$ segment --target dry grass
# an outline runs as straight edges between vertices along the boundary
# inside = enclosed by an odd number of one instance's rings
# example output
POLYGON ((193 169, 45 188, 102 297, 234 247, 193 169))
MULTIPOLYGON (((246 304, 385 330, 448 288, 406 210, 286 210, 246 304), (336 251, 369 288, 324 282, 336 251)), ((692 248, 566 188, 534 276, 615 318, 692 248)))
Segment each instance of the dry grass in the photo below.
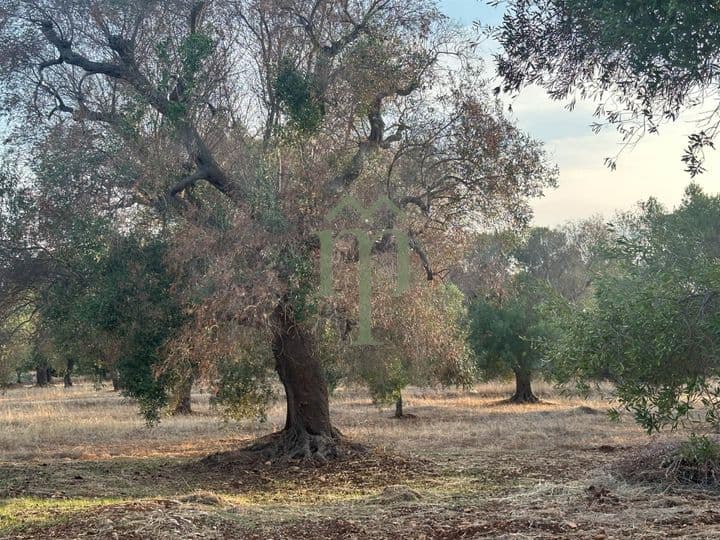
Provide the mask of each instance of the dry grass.
POLYGON ((180 455, 194 452, 205 453, 204 448, 221 446, 224 439, 242 437, 249 438, 263 430, 221 422, 208 405, 208 396, 194 395, 195 414, 188 417, 167 417, 156 427, 148 428, 140 416, 136 404, 105 387, 98 389, 89 383, 67 389, 57 386, 42 389, 32 388, 15 389, 0 395, 0 453, 9 460, 68 458, 79 459, 108 458, 118 456, 149 456, 180 455))
POLYGON ((400 421, 391 418, 391 411, 374 408, 362 389, 340 389, 331 401, 334 421, 346 436, 376 448, 369 456, 320 468, 265 466, 253 469, 205 469, 197 465, 199 456, 242 446, 251 439, 282 427, 284 411, 280 402, 270 409, 267 422, 224 423, 208 406, 208 394, 195 394, 193 417, 166 417, 158 427, 147 428, 134 405, 109 390, 82 384, 66 391, 62 387, 13 389, 0 397, 0 538, 75 538, 91 535, 96 538, 326 538, 479 538, 611 538, 720 537, 719 493, 710 491, 664 491, 652 486, 627 483, 613 474, 614 464, 646 445, 648 438, 625 415, 615 424, 604 413, 610 405, 599 397, 589 401, 561 398, 548 385, 536 385, 543 402, 523 407, 502 402, 511 392, 509 385, 486 384, 467 391, 410 390, 405 393, 406 409, 418 418, 400 421), (388 500, 386 487, 401 484, 420 496, 417 500, 388 500))

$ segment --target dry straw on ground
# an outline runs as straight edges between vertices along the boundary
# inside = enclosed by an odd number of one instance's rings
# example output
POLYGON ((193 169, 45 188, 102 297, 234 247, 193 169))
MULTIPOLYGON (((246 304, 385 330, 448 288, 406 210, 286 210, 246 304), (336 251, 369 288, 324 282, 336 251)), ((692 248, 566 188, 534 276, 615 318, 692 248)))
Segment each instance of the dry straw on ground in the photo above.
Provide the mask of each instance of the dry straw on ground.
MULTIPOLYGON (((194 416, 165 418, 159 426, 148 430, 133 404, 107 389, 83 385, 67 390, 59 387, 14 389, 0 396, 0 538, 402 538, 618 538, 720 538, 720 495, 718 491, 660 487, 628 480, 617 473, 619 463, 643 449, 649 440, 625 415, 615 424, 604 414, 609 405, 599 398, 589 401, 559 397, 548 384, 536 386, 544 402, 523 407, 502 402, 512 390, 508 385, 490 384, 467 390, 413 390, 406 392, 407 411, 418 416, 414 422, 400 422, 374 407, 362 389, 340 389, 331 402, 335 422, 347 437, 373 446, 372 452, 323 467, 264 463, 252 467, 206 466, 200 458, 212 453, 235 449, 283 425, 283 404, 273 405, 266 423, 224 423, 208 406, 208 394, 194 395, 194 416)), ((681 436, 653 438, 658 445, 681 436)))

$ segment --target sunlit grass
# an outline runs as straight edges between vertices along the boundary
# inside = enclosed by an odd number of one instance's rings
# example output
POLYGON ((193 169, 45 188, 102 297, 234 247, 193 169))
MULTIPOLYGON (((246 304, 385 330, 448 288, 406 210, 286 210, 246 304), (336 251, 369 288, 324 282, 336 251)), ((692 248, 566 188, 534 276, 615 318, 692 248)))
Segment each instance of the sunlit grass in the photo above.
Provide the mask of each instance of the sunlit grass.
POLYGON ((24 529, 36 529, 53 525, 66 521, 78 513, 111 504, 118 504, 124 502, 120 499, 108 498, 51 499, 43 499, 32 497, 23 497, 0 501, 0 533, 5 534, 22 531, 24 529))

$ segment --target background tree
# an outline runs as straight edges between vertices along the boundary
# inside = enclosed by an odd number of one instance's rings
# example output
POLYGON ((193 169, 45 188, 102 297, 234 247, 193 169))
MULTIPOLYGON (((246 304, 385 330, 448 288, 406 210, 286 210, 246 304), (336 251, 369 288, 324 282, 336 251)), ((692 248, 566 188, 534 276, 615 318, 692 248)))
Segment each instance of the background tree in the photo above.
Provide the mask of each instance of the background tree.
MULTIPOLYGON (((685 2, 666 0, 639 3, 629 0, 507 0, 493 3, 507 5, 507 11, 495 35, 504 49, 497 59, 505 91, 516 91, 525 85, 536 84, 544 87, 552 98, 575 101, 576 97, 596 99, 599 103, 595 114, 618 128, 626 143, 632 144, 645 134, 655 132, 663 122, 675 121, 684 110, 694 109, 697 113, 696 132, 690 136, 683 158, 691 175, 703 172, 704 148, 712 147, 720 128, 720 111, 714 98, 720 79, 720 39, 716 30, 720 20, 720 7, 712 0, 685 2)), ((615 158, 608 158, 608 163, 614 167, 615 158)))
POLYGON ((523 283, 523 276, 516 276, 511 291, 506 291, 505 296, 480 298, 470 306, 470 329, 469 340, 475 351, 476 360, 479 368, 487 378, 505 377, 514 374, 516 391, 510 399, 511 403, 534 403, 538 401, 532 390, 531 382, 533 374, 541 367, 544 357, 544 343, 548 336, 548 327, 536 308, 537 294, 531 289, 532 284, 527 282, 523 283))
POLYGON ((163 347, 183 321, 181 308, 171 290, 173 279, 164 262, 166 247, 158 239, 133 237, 100 237, 95 237, 94 249, 65 255, 69 271, 64 279, 56 279, 39 300, 39 322, 44 328, 55 351, 62 351, 68 358, 101 359, 106 367, 117 370, 123 390, 127 395, 137 398, 145 415, 151 420, 157 420, 157 410, 168 402, 165 381, 157 378, 155 370, 160 368, 163 347))
POLYGON ((16 317, 8 318, 0 329, 0 387, 14 383, 22 383, 22 374, 30 369, 33 327, 31 318, 29 312, 19 312, 16 317))
POLYGON ((561 311, 560 326, 564 331, 550 352, 563 382, 577 381, 582 388, 603 373, 610 373, 615 384, 615 393, 621 404, 633 413, 637 422, 650 432, 687 421, 705 420, 711 428, 717 427, 720 390, 718 386, 720 309, 719 297, 720 277, 718 261, 720 257, 720 198, 704 194, 698 186, 690 186, 681 204, 671 213, 652 199, 643 204, 639 212, 624 216, 619 228, 624 231, 610 252, 615 264, 608 266, 596 279, 592 299, 583 305, 561 311))
POLYGON ((453 279, 467 287, 476 287, 470 294, 471 333, 470 338, 480 370, 489 378, 514 374, 516 379, 516 392, 511 401, 532 402, 537 400, 531 389, 531 376, 539 367, 548 367, 543 351, 544 343, 552 338, 551 326, 552 312, 545 309, 546 302, 576 304, 589 295, 593 272, 604 264, 601 247, 608 235, 607 226, 597 217, 554 228, 534 227, 520 233, 509 230, 490 234, 479 235, 460 269, 453 271, 453 279))
POLYGON ((522 236, 510 254, 518 269, 526 274, 526 279, 535 282, 539 289, 544 288, 553 295, 557 295, 571 303, 577 302, 588 294, 594 273, 602 268, 607 259, 604 247, 611 237, 608 226, 600 217, 596 217, 567 223, 554 229, 542 227, 533 227, 522 236))
POLYGON ((407 386, 459 385, 468 384, 473 380, 474 370, 467 344, 467 314, 462 293, 451 283, 440 283, 430 287, 421 283, 406 297, 392 297, 389 287, 380 295, 388 297, 377 302, 375 335, 382 345, 375 346, 351 347, 348 352, 352 365, 350 371, 368 386, 373 400, 377 404, 391 403, 395 405, 395 418, 405 417, 403 405, 402 390, 407 386))
POLYGON ((509 286, 512 280, 513 252, 519 242, 518 231, 510 230, 500 230, 493 232, 485 232, 469 236, 467 240, 462 259, 454 266, 450 270, 448 277, 460 290, 468 304, 477 299, 486 296, 500 296, 509 286))
MULTIPOLYGON (((9 43, 0 65, 3 76, 2 101, 11 124, 25 124, 14 136, 29 143, 54 126, 76 121, 75 142, 66 151, 79 158, 99 140, 112 151, 103 152, 101 164, 110 173, 111 201, 125 205, 130 221, 147 212, 177 225, 169 230, 176 273, 184 277, 183 291, 194 317, 170 346, 181 351, 169 357, 182 359, 187 351, 213 351, 204 358, 231 358, 245 327, 253 328, 268 337, 287 402, 286 428, 263 449, 269 456, 330 457, 338 452, 338 436, 331 423, 328 400, 313 322, 323 313, 356 321, 355 307, 341 300, 327 307, 317 302, 318 232, 328 211, 348 194, 368 204, 383 195, 408 212, 406 218, 378 223, 380 231, 393 225, 409 234, 416 264, 430 281, 438 274, 432 261, 446 253, 450 229, 492 220, 523 224, 530 218, 527 200, 555 182, 556 171, 547 164, 542 148, 503 117, 499 106, 489 97, 470 44, 462 40, 429 1, 367 0, 349 3, 320 0, 211 2, 81 2, 20 0, 4 9, 0 41, 9 43), (445 62, 447 54, 460 61, 445 62)), ((380 256, 393 246, 393 235, 383 235, 374 250, 380 256)), ((94 193, 94 180, 78 191, 94 193)), ((347 218, 334 226, 345 228, 355 220, 347 218)))

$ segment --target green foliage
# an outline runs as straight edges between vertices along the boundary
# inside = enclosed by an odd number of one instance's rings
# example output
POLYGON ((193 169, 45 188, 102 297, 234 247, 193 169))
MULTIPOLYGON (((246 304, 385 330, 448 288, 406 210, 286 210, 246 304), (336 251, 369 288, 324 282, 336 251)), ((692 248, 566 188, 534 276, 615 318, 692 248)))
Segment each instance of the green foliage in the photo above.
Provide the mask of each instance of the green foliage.
POLYGON ((158 85, 162 91, 175 93, 175 99, 169 102, 164 116, 172 123, 176 123, 184 118, 188 111, 188 98, 192 95, 196 88, 198 77, 201 73, 206 60, 213 54, 216 45, 213 38, 202 31, 196 31, 184 37, 174 52, 171 41, 168 37, 155 44, 155 52, 159 62, 161 78, 158 85))
POLYGON ((6 352, 6 345, 3 343, 0 347, 0 388, 4 387, 13 382, 16 371, 16 366, 18 362, 18 358, 11 355, 6 352))
POLYGON ((237 355, 231 358, 225 357, 218 361, 216 368, 218 377, 216 393, 213 399, 213 404, 219 407, 227 418, 238 420, 246 418, 255 418, 261 421, 265 421, 267 404, 275 395, 267 377, 268 369, 272 355, 265 342, 258 341, 246 350, 238 351, 237 355))
POLYGON ((214 40, 208 35, 201 32, 194 32, 187 36, 182 42, 179 48, 180 55, 183 68, 183 74, 186 81, 190 82, 194 82, 195 76, 200 70, 204 61, 212 54, 215 48, 214 40))
POLYGON ((707 485, 720 485, 720 444, 707 436, 699 436, 692 434, 689 440, 683 442, 673 454, 666 459, 663 465, 667 470, 668 475, 680 481, 694 484, 707 485))
MULTIPOLYGON (((536 84, 546 87, 552 97, 562 99, 577 93, 584 97, 595 97, 601 102, 597 112, 619 128, 628 140, 656 130, 661 121, 675 121, 685 107, 702 106, 705 96, 715 91, 719 75, 720 37, 716 29, 720 23, 720 8, 715 0, 655 0, 649 3, 631 0, 509 0, 507 14, 497 32, 497 38, 505 49, 499 60, 499 69, 508 90, 517 90, 523 85, 536 84)), ((698 124, 699 131, 691 136, 683 159, 692 175, 703 171, 703 148, 712 146, 717 130, 718 115, 713 106, 698 124)))
POLYGON ((689 440, 682 443, 678 449, 677 454, 680 458, 687 462, 693 462, 714 461, 720 464, 720 444, 706 436, 699 436, 692 434, 689 440))
POLYGON ((695 186, 690 186, 682 203, 673 213, 667 213, 651 199, 638 214, 625 217, 624 232, 612 253, 615 264, 608 266, 596 277, 593 297, 582 306, 557 309, 558 327, 563 332, 550 349, 558 378, 565 383, 574 381, 586 389, 589 380, 608 378, 615 382, 618 400, 634 414, 636 421, 650 433, 668 426, 674 428, 688 418, 705 420, 710 426, 718 427, 720 356, 720 197, 708 196, 695 186))
POLYGON ((133 238, 123 239, 110 253, 101 268, 102 281, 96 293, 96 310, 99 329, 119 339, 124 346, 124 354, 117 363, 121 385, 127 394, 138 399, 143 413, 149 421, 157 420, 157 411, 166 403, 167 397, 162 378, 155 377, 154 369, 161 359, 161 348, 183 321, 181 307, 171 293, 173 280, 164 263, 166 247, 161 241, 155 240, 142 243, 133 238))
POLYGON ((274 87, 277 98, 283 107, 290 120, 290 126, 299 133, 311 134, 317 131, 323 119, 325 112, 323 97, 320 92, 319 86, 312 76, 303 73, 297 69, 291 61, 285 60, 280 65, 278 74, 275 80, 274 87))
POLYGON ((9 246, 21 243, 28 231, 25 227, 28 221, 27 217, 34 214, 36 206, 29 186, 25 186, 19 171, 8 163, 0 163, 0 239, 2 243, 0 247, 0 260, 5 266, 9 264, 8 258, 11 254, 9 246))
POLYGON ((544 343, 549 333, 548 328, 533 305, 528 289, 524 288, 517 292, 513 296, 503 300, 478 299, 470 306, 470 329, 469 340, 474 350, 478 367, 487 378, 506 377, 514 372, 531 373, 542 366, 544 343))
POLYGON ((161 358, 161 348, 183 321, 182 309, 171 293, 173 280, 165 265, 164 259, 166 247, 160 240, 150 238, 145 240, 132 236, 125 237, 103 236, 90 249, 78 250, 66 262, 72 271, 67 277, 54 283, 39 301, 42 323, 56 350, 94 364, 99 361, 103 366, 118 369, 122 388, 126 394, 138 400, 143 415, 151 422, 157 421, 159 411, 167 402, 166 380, 156 376, 155 369, 161 358))
POLYGON ((397 356, 387 356, 382 359, 382 362, 365 362, 361 375, 370 392, 373 403, 380 405, 394 403, 400 396, 402 389, 412 382, 412 374, 413 368, 412 363, 397 356))
POLYGON ((0 387, 17 381, 23 372, 33 368, 32 363, 32 353, 34 322, 32 316, 32 310, 30 306, 25 307, 21 306, 13 306, 13 313, 0 324, 0 387))

